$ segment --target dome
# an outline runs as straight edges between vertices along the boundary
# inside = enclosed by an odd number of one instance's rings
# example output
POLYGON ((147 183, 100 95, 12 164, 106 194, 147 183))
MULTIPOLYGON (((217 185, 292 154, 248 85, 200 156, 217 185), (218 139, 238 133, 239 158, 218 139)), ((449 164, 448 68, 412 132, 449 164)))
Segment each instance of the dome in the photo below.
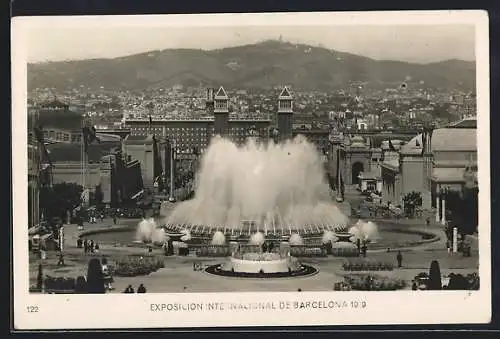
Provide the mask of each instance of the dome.
POLYGON ((365 142, 363 137, 361 136, 355 136, 351 138, 351 146, 354 147, 363 147, 365 146, 365 142))

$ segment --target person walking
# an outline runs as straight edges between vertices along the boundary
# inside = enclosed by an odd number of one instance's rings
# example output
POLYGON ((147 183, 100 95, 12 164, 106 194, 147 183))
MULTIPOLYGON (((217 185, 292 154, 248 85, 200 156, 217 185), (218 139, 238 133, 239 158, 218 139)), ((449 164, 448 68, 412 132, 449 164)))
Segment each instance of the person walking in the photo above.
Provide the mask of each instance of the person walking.
POLYGON ((59 258, 57 264, 58 268, 60 266, 65 266, 64 259, 64 255, 62 251, 60 251, 59 254, 59 258))
POLYGON ((85 239, 83 243, 84 247, 84 254, 87 254, 89 250, 89 244, 87 239, 85 239))
POLYGON ((105 288, 108 290, 113 290, 112 284, 114 281, 109 268, 108 263, 106 258, 102 258, 101 264, 103 273, 105 288))
POLYGON ((361 248, 362 256, 366 258, 367 254, 367 247, 366 242, 364 242, 361 248))
POLYGON ((396 258, 397 259, 398 267, 399 268, 403 267, 402 266, 402 261, 403 259, 401 251, 398 251, 396 258))
POLYGON ((142 283, 141 283, 138 288, 137 291, 137 293, 146 293, 146 289, 142 283))
POLYGON ((95 249, 95 253, 99 253, 99 245, 96 240, 94 247, 95 249))

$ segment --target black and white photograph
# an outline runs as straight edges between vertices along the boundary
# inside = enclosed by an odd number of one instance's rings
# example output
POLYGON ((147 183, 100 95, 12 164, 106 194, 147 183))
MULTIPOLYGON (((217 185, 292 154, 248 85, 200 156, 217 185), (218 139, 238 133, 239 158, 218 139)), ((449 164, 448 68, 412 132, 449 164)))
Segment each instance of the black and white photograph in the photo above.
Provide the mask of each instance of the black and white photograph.
POLYGON ((13 127, 14 281, 15 324, 20 328, 214 327, 223 326, 392 324, 488 322, 491 315, 488 14, 478 11, 442 12, 303 13, 14 18, 13 23, 13 127))

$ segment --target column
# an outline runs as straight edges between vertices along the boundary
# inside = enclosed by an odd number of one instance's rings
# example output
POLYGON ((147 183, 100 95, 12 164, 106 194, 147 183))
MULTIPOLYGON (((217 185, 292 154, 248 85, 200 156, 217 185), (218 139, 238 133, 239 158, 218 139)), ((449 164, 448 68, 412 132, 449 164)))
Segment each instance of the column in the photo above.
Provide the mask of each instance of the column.
POLYGON ((61 252, 65 251, 64 250, 64 237, 65 235, 64 230, 64 226, 61 226, 59 230, 59 247, 61 252))
POLYGON ((452 251, 454 253, 458 252, 458 231, 457 227, 454 227, 453 230, 452 251))
POLYGON ((441 223, 442 225, 446 225, 446 201, 443 197, 442 201, 441 218, 441 223))
POLYGON ((439 190, 437 190, 436 195, 436 211, 435 220, 438 224, 440 221, 440 195, 439 190))

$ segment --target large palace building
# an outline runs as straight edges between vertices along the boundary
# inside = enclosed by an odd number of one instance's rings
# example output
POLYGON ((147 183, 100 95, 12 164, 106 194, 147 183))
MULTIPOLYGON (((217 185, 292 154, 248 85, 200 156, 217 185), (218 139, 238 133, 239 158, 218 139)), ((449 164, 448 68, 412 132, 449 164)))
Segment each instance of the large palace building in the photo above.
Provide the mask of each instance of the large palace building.
POLYGON ((202 153, 206 149, 212 137, 216 135, 227 137, 237 143, 243 143, 250 135, 263 139, 273 138, 286 139, 295 136, 292 130, 293 114, 293 98, 288 88, 284 87, 278 98, 277 124, 276 128, 271 125, 273 120, 270 114, 231 112, 229 108, 229 98, 224 88, 220 87, 216 92, 212 89, 207 90, 206 109, 210 115, 205 117, 174 119, 161 116, 154 116, 150 118, 129 118, 124 121, 125 128, 129 129, 132 136, 137 135, 147 136, 153 134, 167 138, 177 149, 184 150, 198 149, 202 153))

